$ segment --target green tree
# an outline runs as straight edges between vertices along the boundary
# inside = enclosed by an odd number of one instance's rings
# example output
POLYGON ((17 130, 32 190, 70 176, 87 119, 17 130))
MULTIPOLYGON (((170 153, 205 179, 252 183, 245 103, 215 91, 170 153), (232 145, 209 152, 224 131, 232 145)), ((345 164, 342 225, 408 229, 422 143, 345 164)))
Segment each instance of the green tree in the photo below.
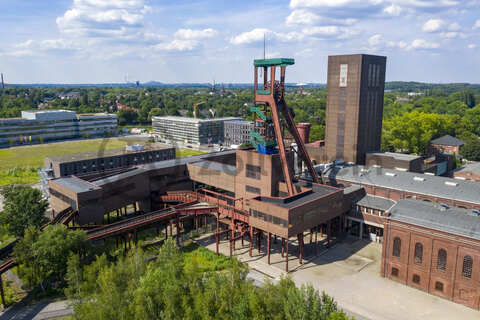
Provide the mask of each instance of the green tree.
POLYGON ((132 110, 120 110, 118 113, 118 124, 121 125, 133 125, 137 123, 138 115, 136 111, 132 110))
POLYGON ((460 153, 462 156, 464 158, 471 161, 480 161, 480 140, 476 137, 475 137, 470 140, 467 140, 465 145, 461 147, 460 153))
POLYGON ((17 261, 20 266, 20 276, 31 289, 39 284, 44 292, 48 285, 63 280, 67 270, 67 262, 70 256, 75 253, 85 255, 87 251, 87 244, 84 231, 72 231, 63 225, 52 225, 47 227, 42 231, 31 227, 26 230, 25 236, 15 247, 14 251, 17 261))
POLYGON ((48 208, 48 200, 43 199, 41 191, 28 186, 18 186, 10 185, 3 188, 1 192, 4 198, 4 208, 2 212, 0 212, 0 223, 8 226, 7 228, 8 232, 16 237, 23 237, 26 228, 31 226, 37 228, 45 224, 48 220, 45 216, 46 209, 48 208))

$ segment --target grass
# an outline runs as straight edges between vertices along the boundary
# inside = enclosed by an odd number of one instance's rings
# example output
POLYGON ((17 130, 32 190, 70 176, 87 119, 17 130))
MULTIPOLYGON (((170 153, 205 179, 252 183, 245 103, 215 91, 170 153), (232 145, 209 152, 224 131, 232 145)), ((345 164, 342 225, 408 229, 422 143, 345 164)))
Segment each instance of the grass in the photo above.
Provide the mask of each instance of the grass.
POLYGON ((190 156, 194 155, 198 155, 206 153, 205 152, 197 150, 191 149, 177 149, 176 152, 176 156, 177 158, 190 156))
MULTIPOLYGON (((38 183, 38 177, 37 170, 43 166, 44 158, 52 156, 58 156, 79 153, 122 148, 129 144, 137 142, 144 144, 145 140, 136 141, 133 139, 126 139, 120 138, 77 140, 44 144, 23 146, 13 147, 5 149, 0 149, 0 187, 9 184, 19 184, 38 183)), ((204 152, 190 149, 178 149, 176 155, 178 157, 182 157, 200 154, 204 152)))
POLYGON ((221 254, 217 256, 214 252, 193 242, 190 242, 183 247, 182 250, 184 253, 184 258, 185 264, 196 264, 202 272, 211 271, 218 271, 231 268, 233 264, 233 260, 228 257, 221 254))

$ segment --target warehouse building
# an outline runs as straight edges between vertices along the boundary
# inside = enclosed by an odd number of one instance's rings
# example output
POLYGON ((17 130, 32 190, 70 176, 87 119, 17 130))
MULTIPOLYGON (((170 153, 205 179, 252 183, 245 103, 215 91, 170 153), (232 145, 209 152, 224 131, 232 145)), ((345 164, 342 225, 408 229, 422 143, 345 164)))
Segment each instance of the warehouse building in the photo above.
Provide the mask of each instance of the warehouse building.
POLYGON ((109 135, 114 135, 117 131, 117 116, 112 114, 81 114, 77 115, 74 111, 62 110, 37 110, 33 111, 22 111, 22 117, 18 118, 0 119, 0 146, 6 146, 27 143, 41 143, 45 141, 59 140, 82 137, 91 137, 109 135))
POLYGON ((203 119, 183 117, 173 116, 166 116, 162 117, 152 117, 152 124, 156 138, 160 141, 169 143, 176 142, 200 145, 203 144, 223 143, 224 137, 224 122, 234 120, 239 120, 241 119, 232 117, 209 119, 203 119))

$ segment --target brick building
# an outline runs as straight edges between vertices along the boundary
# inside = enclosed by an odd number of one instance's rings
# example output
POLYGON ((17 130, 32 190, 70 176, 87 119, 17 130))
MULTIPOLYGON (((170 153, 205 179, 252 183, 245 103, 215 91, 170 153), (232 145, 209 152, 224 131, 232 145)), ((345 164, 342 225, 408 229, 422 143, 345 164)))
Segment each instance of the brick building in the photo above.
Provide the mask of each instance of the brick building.
POLYGON ((430 145, 431 153, 436 154, 436 153, 455 154, 459 154, 461 145, 462 146, 466 144, 463 140, 453 137, 449 135, 446 135, 439 138, 430 141, 430 145))
POLYGON ((385 239, 383 243, 382 268, 382 275, 396 281, 473 308, 478 309, 480 296, 480 218, 470 210, 444 206, 433 203, 410 199, 399 200, 390 211, 388 221, 385 226, 385 239))
POLYGON ((343 159, 348 162, 365 164, 365 153, 371 151, 379 151, 381 146, 381 139, 386 62, 386 57, 360 54, 358 55, 351 55, 329 56, 328 61, 327 97, 326 116, 326 154, 329 161, 343 159))
POLYGON ((453 171, 452 176, 453 177, 459 179, 469 180, 473 181, 480 182, 480 162, 472 162, 474 163, 469 163, 461 167, 460 167, 453 171))
POLYGON ((366 166, 373 166, 377 165, 387 169, 395 169, 421 173, 424 171, 424 159, 420 156, 388 152, 367 152, 366 155, 366 166))

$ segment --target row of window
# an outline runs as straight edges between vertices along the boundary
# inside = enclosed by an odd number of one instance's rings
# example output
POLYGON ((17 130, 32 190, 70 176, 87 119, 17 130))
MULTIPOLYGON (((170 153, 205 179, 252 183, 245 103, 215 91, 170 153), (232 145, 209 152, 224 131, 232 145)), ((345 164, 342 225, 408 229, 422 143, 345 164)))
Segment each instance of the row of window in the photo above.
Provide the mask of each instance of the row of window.
MULTIPOLYGON (((441 292, 443 292, 444 288, 443 282, 437 281, 435 283, 435 290, 441 292)), ((419 275, 413 273, 412 282, 416 284, 420 284, 421 279, 419 275)), ((397 268, 393 267, 392 266, 391 272, 391 276, 396 277, 398 277, 399 271, 397 268)))
POLYGON ((261 176, 261 170, 260 166, 256 166, 248 164, 246 164, 246 177, 254 179, 260 180, 261 176))
POLYGON ((261 189, 259 188, 247 185, 245 187, 246 192, 257 194, 261 194, 261 189))
MULTIPOLYGON (((472 278, 473 259, 470 255, 466 255, 463 257, 462 272, 462 276, 465 278, 472 278)), ((436 268, 438 271, 445 272, 447 264, 447 251, 444 249, 439 249, 437 255, 437 263, 436 268)), ((423 245, 417 241, 414 248, 414 263, 421 265, 423 262, 423 245)), ((401 240, 399 237, 395 237, 393 243, 392 256, 396 257, 400 257, 401 253, 401 240)))
POLYGON ((279 225, 286 228, 288 225, 288 221, 284 219, 273 216, 270 215, 250 208, 250 213, 253 217, 264 220, 264 221, 278 225, 279 225))

